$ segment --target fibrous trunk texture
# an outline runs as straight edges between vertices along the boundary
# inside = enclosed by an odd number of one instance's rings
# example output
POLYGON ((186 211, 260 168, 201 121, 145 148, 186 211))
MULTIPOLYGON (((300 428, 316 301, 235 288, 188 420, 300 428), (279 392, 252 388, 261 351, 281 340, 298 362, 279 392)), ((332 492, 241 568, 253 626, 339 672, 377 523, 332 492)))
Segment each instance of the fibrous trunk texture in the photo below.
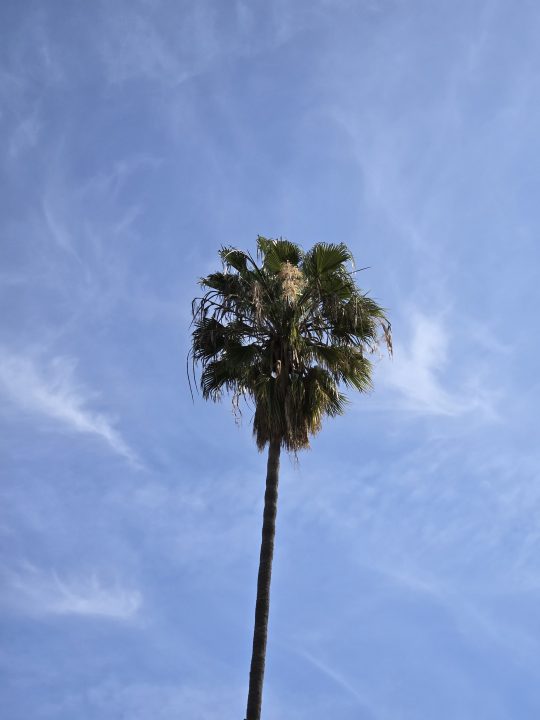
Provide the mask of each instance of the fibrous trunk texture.
POLYGON ((280 450, 281 443, 279 438, 273 438, 269 445, 261 547, 257 587, 257 593, 253 642, 246 720, 260 720, 261 714, 263 682, 264 677, 270 598, 270 590, 273 554, 274 550, 275 526, 277 509, 280 450))

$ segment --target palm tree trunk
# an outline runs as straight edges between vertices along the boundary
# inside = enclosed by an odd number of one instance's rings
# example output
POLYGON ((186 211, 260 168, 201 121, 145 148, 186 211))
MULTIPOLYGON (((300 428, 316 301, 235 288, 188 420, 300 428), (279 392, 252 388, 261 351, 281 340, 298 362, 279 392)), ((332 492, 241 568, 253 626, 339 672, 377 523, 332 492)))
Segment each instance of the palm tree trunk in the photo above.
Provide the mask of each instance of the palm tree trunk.
POLYGON ((281 444, 280 438, 273 438, 269 445, 261 547, 258 577, 252 654, 246 720, 260 720, 267 639, 270 598, 270 588, 275 532, 275 525, 277 510, 280 448, 281 444))

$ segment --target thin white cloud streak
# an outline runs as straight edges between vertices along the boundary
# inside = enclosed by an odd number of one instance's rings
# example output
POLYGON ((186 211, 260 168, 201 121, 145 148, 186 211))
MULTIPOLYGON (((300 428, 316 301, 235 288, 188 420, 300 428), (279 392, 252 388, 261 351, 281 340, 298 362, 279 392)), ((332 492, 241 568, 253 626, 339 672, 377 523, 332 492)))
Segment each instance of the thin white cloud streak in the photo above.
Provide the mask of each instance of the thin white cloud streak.
POLYGON ((371 702, 363 695, 337 671, 331 668, 320 660, 304 649, 295 649, 296 653, 306 660, 324 675, 338 685, 357 701, 364 711, 369 713, 370 717, 375 718, 379 718, 383 717, 373 707, 371 702))
POLYGON ((13 131, 8 146, 8 155, 11 160, 17 160, 21 154, 37 145, 41 128, 36 112, 21 119, 13 131))
POLYGON ((79 191, 82 195, 99 196, 107 198, 116 197, 118 193, 132 176, 138 173, 142 174, 159 168, 163 165, 164 159, 147 153, 134 153, 114 162, 111 167, 104 170, 93 176, 81 186, 79 191))
MULTIPOLYGON (((192 79, 211 71, 223 57, 253 57, 278 47, 315 23, 328 12, 328 0, 311 3, 307 9, 282 0, 269 4, 258 5, 237 0, 228 20, 231 24, 224 27, 213 2, 202 0, 190 8, 170 17, 167 25, 160 24, 154 15, 149 15, 143 3, 121 3, 121 12, 108 14, 103 30, 99 51, 108 83, 115 84, 136 80, 145 80, 170 90, 192 79)), ((338 3, 334 0, 332 11, 338 3)))
POLYGON ((225 717, 240 717, 245 700, 244 685, 239 687, 231 683, 226 685, 217 683, 215 676, 205 682, 201 679, 195 684, 185 684, 180 680, 171 684, 165 684, 155 680, 146 682, 123 683, 112 677, 106 678, 102 677, 100 683, 84 690, 80 696, 67 693, 63 693, 61 710, 63 717, 74 717, 80 714, 81 705, 90 706, 96 717, 124 717, 133 720, 171 720, 171 718, 185 718, 191 720, 220 720, 225 717))
POLYGON ((105 585, 96 574, 70 579, 62 578, 56 571, 46 572, 28 564, 24 569, 12 573, 7 582, 7 597, 18 610, 29 614, 44 615, 52 614, 61 615, 97 616, 110 619, 125 620, 134 619, 140 608, 142 600, 139 590, 122 588, 118 583, 111 585, 105 585))
MULTIPOLYGON (((417 567, 401 568, 397 571, 376 565, 372 569, 387 579, 401 591, 414 593, 421 599, 436 603, 445 613, 465 640, 473 645, 486 644, 502 648, 513 662, 527 667, 528 661, 536 656, 538 651, 538 642, 519 627, 519 619, 504 617, 491 607, 498 594, 488 590, 481 593, 473 592, 466 585, 431 576, 419 575, 417 567)), ((523 591, 514 587, 517 596, 523 591)))
POLYGON ((21 410, 53 420, 60 426, 72 432, 93 435, 104 441, 111 450, 128 460, 134 467, 139 465, 136 455, 115 428, 112 419, 104 413, 92 410, 89 406, 93 394, 77 382, 75 375, 75 360, 63 357, 55 357, 46 365, 28 356, 14 355, 0 348, 0 392, 21 410))
POLYGON ((170 26, 162 29, 150 18, 136 7, 126 5, 121 13, 108 16, 104 31, 100 51, 108 82, 116 84, 135 79, 145 79, 170 88, 179 85, 201 73, 219 49, 212 10, 202 2, 186 15, 185 13, 177 21, 175 34, 170 35, 170 26), (117 42, 120 35, 123 42, 117 42))
POLYGON ((441 321, 418 312, 413 312, 411 322, 411 337, 407 344, 396 342, 393 362, 387 363, 378 381, 397 393, 399 404, 405 409, 419 414, 438 415, 453 417, 477 411, 493 415, 493 410, 489 391, 480 387, 475 387, 472 380, 467 382, 466 386, 454 391, 448 390, 445 386, 445 370, 448 364, 450 337, 441 321))
POLYGON ((64 250, 75 254, 72 247, 71 235, 62 223, 57 218, 48 201, 44 199, 42 206, 46 226, 51 236, 57 245, 64 250))
POLYGON ((56 152, 56 166, 49 174, 42 194, 40 224, 45 226, 49 236, 56 246, 70 254, 80 263, 87 277, 91 270, 90 261, 101 262, 104 251, 99 236, 106 236, 108 240, 127 237, 133 234, 133 227, 144 209, 139 203, 123 203, 118 196, 133 178, 157 169, 162 165, 164 159, 150 154, 134 153, 116 160, 100 171, 81 182, 70 176, 66 169, 67 159, 64 152, 56 152))

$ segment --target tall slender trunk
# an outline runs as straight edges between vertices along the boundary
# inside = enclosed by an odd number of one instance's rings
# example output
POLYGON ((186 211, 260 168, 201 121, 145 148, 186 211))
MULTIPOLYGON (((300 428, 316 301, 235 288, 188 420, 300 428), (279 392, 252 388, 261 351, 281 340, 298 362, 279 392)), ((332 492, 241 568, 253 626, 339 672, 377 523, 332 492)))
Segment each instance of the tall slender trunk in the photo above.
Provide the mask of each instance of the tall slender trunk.
POLYGON ((261 712, 269 613, 271 576, 275 533, 275 525, 277 509, 280 449, 281 443, 280 438, 273 438, 269 445, 261 547, 257 587, 257 593, 253 642, 246 720, 260 720, 261 712))

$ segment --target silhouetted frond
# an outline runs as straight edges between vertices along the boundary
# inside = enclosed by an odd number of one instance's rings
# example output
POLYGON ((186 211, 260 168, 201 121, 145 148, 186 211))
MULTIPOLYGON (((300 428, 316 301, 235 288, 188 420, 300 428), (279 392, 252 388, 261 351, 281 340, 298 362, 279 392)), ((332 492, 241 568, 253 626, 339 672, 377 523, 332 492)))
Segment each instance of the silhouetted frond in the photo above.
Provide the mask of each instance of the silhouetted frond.
POLYGON ((275 273, 279 272, 282 264, 288 262, 297 267, 302 257, 302 251, 299 246, 287 240, 281 239, 273 240, 258 236, 257 243, 259 254, 263 259, 263 267, 267 270, 275 273))

